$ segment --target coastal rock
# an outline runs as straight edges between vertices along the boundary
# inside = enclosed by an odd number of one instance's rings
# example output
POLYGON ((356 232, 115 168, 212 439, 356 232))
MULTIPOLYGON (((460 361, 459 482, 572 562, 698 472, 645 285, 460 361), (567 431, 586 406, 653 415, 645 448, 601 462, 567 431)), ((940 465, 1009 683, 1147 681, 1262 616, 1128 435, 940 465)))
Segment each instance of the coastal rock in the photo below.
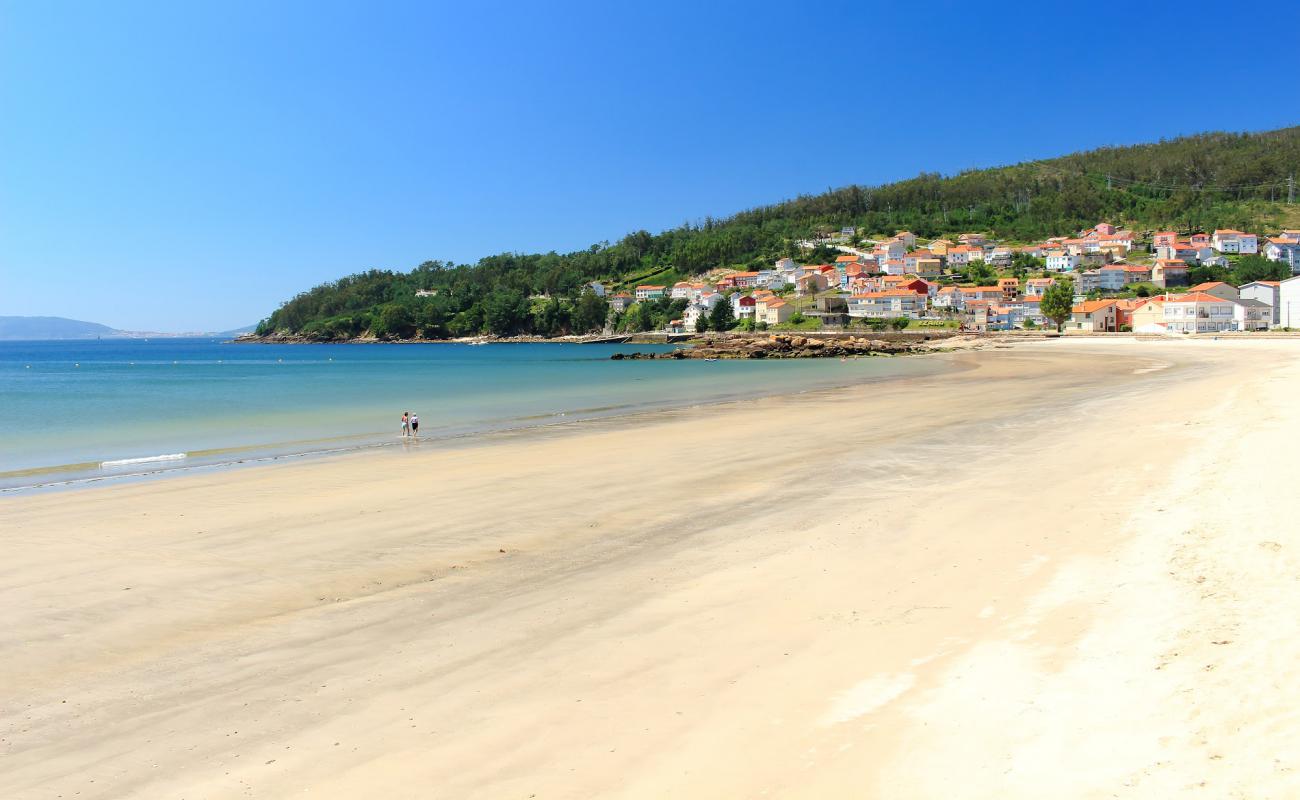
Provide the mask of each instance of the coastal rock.
POLYGON ((931 351, 925 342, 930 337, 902 339, 869 339, 853 335, 824 337, 808 336, 792 336, 781 334, 758 337, 739 334, 712 337, 691 347, 664 353, 645 353, 615 354, 610 357, 614 360, 635 359, 706 359, 805 358, 836 358, 867 355, 888 355, 931 351))

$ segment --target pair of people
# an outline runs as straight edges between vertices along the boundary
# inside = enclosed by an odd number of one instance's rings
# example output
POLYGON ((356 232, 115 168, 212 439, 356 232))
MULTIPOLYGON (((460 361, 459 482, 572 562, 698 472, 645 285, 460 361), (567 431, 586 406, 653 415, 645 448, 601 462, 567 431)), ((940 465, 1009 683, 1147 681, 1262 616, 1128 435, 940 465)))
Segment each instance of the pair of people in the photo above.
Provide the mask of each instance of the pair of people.
POLYGON ((419 420, 418 415, 404 411, 401 420, 401 428, 403 437, 418 437, 419 420))

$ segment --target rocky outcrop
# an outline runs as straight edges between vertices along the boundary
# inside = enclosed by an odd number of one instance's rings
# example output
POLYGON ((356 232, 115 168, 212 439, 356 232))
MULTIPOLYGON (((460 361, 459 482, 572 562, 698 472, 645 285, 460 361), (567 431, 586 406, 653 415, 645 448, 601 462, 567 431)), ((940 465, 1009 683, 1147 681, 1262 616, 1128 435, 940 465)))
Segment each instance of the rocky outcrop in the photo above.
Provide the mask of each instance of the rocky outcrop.
POLYGON ((736 337, 702 342, 690 348, 658 353, 617 353, 611 356, 613 360, 636 359, 711 359, 828 358, 864 355, 889 355, 926 351, 919 343, 852 337, 829 339, 779 334, 766 337, 736 337))

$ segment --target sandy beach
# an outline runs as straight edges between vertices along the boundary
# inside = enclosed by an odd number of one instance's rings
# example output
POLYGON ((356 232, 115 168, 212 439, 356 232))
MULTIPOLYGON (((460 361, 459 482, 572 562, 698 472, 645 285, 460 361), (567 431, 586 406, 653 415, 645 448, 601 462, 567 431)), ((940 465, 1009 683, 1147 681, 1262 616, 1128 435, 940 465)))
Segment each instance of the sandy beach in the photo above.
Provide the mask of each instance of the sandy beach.
POLYGON ((951 363, 943 374, 496 436, 459 448, 418 447, 0 499, 0 798, 584 798, 588 797, 1119 798, 1300 796, 1300 509, 1288 462, 1300 443, 1300 341, 1141 341, 1060 340, 933 356, 951 363))

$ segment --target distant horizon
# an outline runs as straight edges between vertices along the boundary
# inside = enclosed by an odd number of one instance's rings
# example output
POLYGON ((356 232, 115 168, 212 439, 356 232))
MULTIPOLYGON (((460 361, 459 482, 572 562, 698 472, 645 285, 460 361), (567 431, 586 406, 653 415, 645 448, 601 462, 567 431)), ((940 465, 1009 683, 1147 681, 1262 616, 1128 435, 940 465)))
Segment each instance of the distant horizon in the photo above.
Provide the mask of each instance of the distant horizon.
MULTIPOLYGON (((496 252, 571 252, 642 229, 652 232, 852 184, 878 185, 932 171, 946 174, 1214 130, 1257 131, 1290 126, 1300 88, 1284 80, 1269 88, 1270 101, 1235 109, 1231 119, 1195 121, 1146 109, 1123 60, 1047 59, 1028 49, 1024 58, 980 59, 962 48, 936 47, 917 64, 873 57, 858 41, 909 47, 904 30, 960 30, 964 40, 1031 41, 1043 29, 1070 30, 1077 20, 1066 8, 1009 8, 747 5, 740 9, 668 3, 649 8, 392 6, 379 10, 302 4, 186 6, 131 2, 67 14, 41 6, 12 6, 0 31, 0 76, 0 102, 6 110, 0 126, 0 314, 85 319, 128 330, 232 329, 258 322, 299 291, 366 269, 408 270, 429 259, 469 264, 496 252), (1085 89, 1090 100, 1116 99, 1124 114, 1061 113, 1059 103, 1085 89)), ((1193 86, 1206 97, 1258 89, 1257 76, 1291 70, 1285 48, 1250 47, 1250 58, 1144 66, 1147 85, 1193 86)), ((1214 17, 1222 26, 1300 22, 1291 5, 1246 9, 1169 3, 1153 6, 1146 19, 1214 17)))

